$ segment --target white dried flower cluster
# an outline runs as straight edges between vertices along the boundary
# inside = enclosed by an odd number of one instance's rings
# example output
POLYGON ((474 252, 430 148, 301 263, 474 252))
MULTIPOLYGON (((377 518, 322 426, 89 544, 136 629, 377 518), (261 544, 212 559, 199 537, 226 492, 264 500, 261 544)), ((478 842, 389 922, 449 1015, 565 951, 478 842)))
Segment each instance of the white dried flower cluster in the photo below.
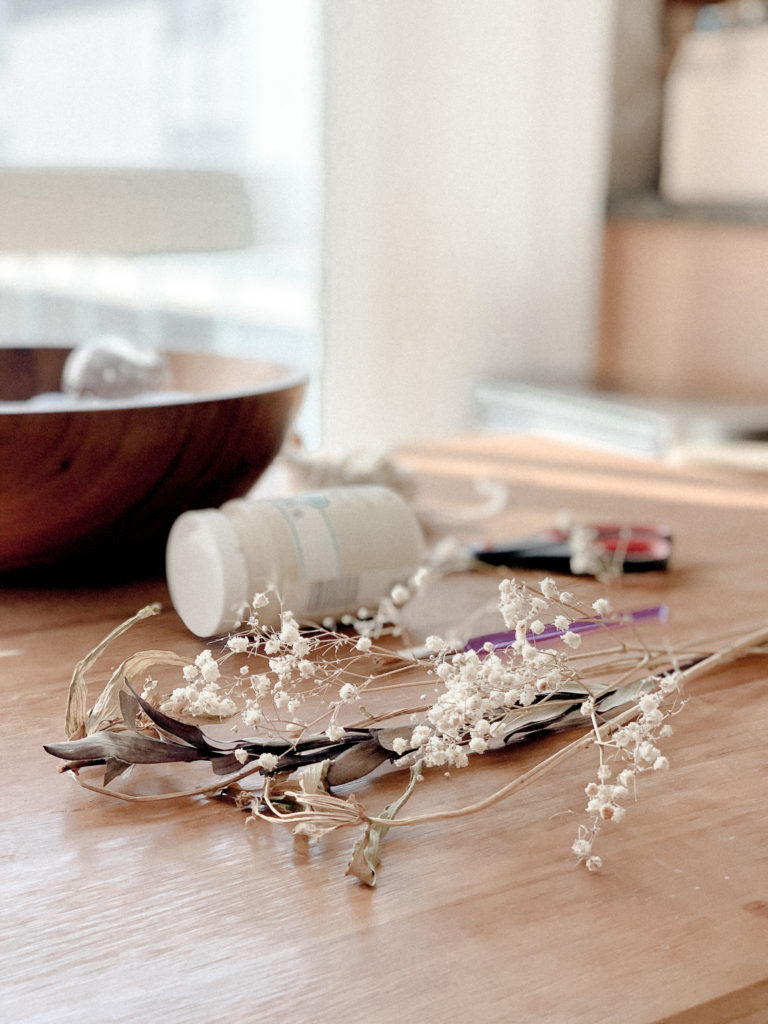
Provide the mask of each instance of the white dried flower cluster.
POLYGON ((575 523, 569 530, 570 558, 570 570, 575 575, 586 575, 599 576, 604 568, 604 561, 600 549, 595 545, 596 531, 589 527, 575 523))
MULTIPOLYGON (((355 637, 350 639, 334 631, 335 623, 324 623, 323 628, 303 630, 291 611, 283 610, 278 628, 261 628, 259 622, 259 610, 271 603, 268 594, 257 594, 252 603, 248 634, 235 634, 227 642, 227 656, 244 655, 250 660, 238 669, 238 684, 243 700, 241 718, 244 726, 298 735, 306 726, 303 708, 308 700, 322 697, 331 713, 326 729, 329 739, 339 740, 345 733, 338 720, 341 707, 356 704, 369 676, 363 671, 361 684, 352 683, 348 677, 355 665, 362 664, 374 649, 370 633, 377 633, 367 609, 359 609, 357 616, 351 616, 349 624, 356 628, 355 637), (262 671, 252 671, 249 666, 257 663, 262 671)), ((410 592, 405 587, 394 596, 404 600, 410 592)), ((381 628, 384 618, 382 613, 374 625, 381 628)))
MULTIPOLYGON (((608 739, 601 739, 599 732, 596 739, 601 754, 596 781, 590 782, 585 789, 588 799, 586 810, 591 819, 590 826, 581 825, 572 847, 573 854, 591 871, 598 870, 602 862, 592 851, 604 821, 621 822, 627 812, 623 802, 635 794, 638 775, 648 771, 666 771, 669 767, 669 761, 658 746, 659 741, 672 735, 672 726, 667 720, 681 708, 680 690, 682 676, 676 670, 654 679, 655 688, 641 696, 637 703, 638 717, 617 728, 608 739), (621 766, 616 776, 605 754, 621 766)), ((584 713, 592 717, 596 733, 598 728, 593 705, 585 701, 584 713)))
MULTIPOLYGON (((481 754, 504 739, 506 720, 511 711, 529 706, 538 698, 555 693, 575 677, 563 649, 540 648, 534 640, 545 630, 540 616, 551 618, 560 611, 560 592, 551 579, 544 580, 538 591, 506 578, 499 586, 499 606, 507 626, 514 629, 515 639, 500 655, 489 642, 483 651, 467 650, 455 652, 438 637, 429 637, 425 645, 432 653, 433 671, 442 685, 441 693, 426 714, 426 722, 415 726, 407 745, 426 766, 466 766, 470 753, 481 754)), ((564 639, 571 635, 579 642, 579 635, 566 633, 564 639)))
POLYGON ((273 753, 264 752, 258 757, 257 762, 260 768, 261 768, 266 772, 272 772, 277 766, 279 758, 273 753))
POLYGON ((604 617, 609 615, 613 611, 609 600, 603 596, 593 602, 592 607, 596 615, 604 617))
POLYGON ((570 550, 570 571, 575 575, 593 576, 605 583, 620 576, 623 572, 624 560, 621 550, 610 552, 600 543, 597 532, 594 528, 586 525, 571 523, 568 528, 568 535, 570 550))
POLYGON ((173 690, 170 696, 161 706, 161 710, 169 714, 208 718, 228 718, 237 713, 237 706, 234 700, 222 690, 218 681, 221 677, 219 665, 210 650, 206 649, 199 654, 192 665, 185 666, 183 673, 186 685, 173 690))
POLYGON ((359 695, 358 687, 348 682, 342 685, 339 692, 339 698, 344 703, 351 703, 358 699, 359 695))
POLYGON ((249 643, 248 637, 244 635, 236 635, 229 636, 226 647, 234 653, 243 653, 247 652, 249 643))

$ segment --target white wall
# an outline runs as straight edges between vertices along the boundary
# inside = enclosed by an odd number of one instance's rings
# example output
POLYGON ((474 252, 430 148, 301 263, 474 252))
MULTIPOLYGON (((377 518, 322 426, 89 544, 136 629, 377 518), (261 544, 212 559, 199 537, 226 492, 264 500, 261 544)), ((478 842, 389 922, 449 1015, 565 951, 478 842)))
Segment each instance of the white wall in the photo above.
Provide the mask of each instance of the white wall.
POLYGON ((575 379, 588 378, 592 364, 601 234, 607 164, 613 0, 334 0, 326 3, 326 166, 325 309, 326 357, 324 434, 329 449, 378 446, 426 435, 456 433, 471 424, 471 385, 486 377, 575 379))

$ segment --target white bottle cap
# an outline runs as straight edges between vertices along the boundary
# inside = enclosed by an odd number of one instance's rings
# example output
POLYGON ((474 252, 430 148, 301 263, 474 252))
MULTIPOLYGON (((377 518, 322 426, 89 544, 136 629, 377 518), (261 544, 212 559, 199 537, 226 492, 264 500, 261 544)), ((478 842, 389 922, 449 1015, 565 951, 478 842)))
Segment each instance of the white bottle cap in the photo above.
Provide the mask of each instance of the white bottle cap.
POLYGON ((234 629, 252 599, 245 562, 236 532, 224 514, 215 509, 185 512, 176 520, 169 534, 166 551, 166 574, 172 602, 181 619, 190 631, 200 637, 209 637, 234 629))

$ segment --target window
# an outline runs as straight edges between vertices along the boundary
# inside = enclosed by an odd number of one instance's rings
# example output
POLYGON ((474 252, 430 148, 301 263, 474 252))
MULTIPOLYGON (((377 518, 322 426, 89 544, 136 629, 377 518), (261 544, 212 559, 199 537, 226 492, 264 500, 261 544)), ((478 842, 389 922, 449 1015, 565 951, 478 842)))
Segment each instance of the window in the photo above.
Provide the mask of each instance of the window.
MULTIPOLYGON (((243 250, 117 257, 101 254, 0 255, 0 343, 77 343, 97 333, 118 333, 170 347, 202 348, 276 359, 314 371, 321 359, 317 309, 321 205, 320 190, 321 0, 50 0, 0 0, 0 165, 6 167, 167 168, 234 172, 244 180, 251 200, 253 245, 243 250)), ((316 395, 304 410, 308 425, 318 416, 316 395)))

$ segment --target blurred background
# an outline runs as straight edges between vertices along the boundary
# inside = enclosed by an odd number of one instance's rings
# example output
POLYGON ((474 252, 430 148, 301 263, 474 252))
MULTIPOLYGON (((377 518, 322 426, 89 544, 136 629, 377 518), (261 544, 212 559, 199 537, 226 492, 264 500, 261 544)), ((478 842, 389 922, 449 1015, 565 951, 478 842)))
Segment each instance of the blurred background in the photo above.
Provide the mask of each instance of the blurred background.
POLYGON ((78 344, 101 334, 120 334, 145 344, 274 359, 309 370, 312 384, 299 426, 308 447, 379 447, 467 430, 545 428, 654 451, 703 408, 749 405, 749 430, 760 433, 768 358, 762 338, 768 307, 761 273, 768 250, 768 41, 765 3, 749 0, 709 4, 646 0, 96 0, 0 0, 0 344, 78 344))

